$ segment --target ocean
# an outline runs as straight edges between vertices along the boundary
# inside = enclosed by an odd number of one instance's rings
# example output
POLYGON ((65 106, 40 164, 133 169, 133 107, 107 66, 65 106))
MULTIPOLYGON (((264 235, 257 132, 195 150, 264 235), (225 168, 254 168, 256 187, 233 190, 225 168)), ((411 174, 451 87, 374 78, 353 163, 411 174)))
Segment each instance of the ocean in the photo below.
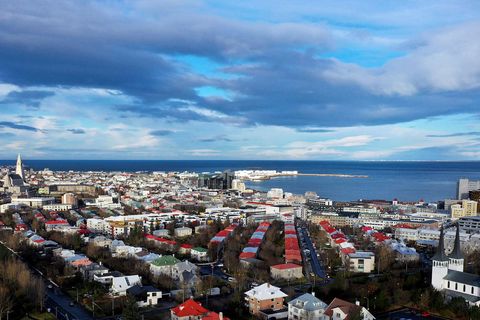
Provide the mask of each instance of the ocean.
MULTIPOLYGON (((341 201, 364 199, 382 199, 389 200, 396 198, 402 201, 415 201, 421 199, 428 201, 435 201, 455 197, 456 191, 456 183, 459 178, 480 179, 480 162, 414 161, 294 161, 220 160, 104 160, 30 160, 26 159, 23 164, 37 170, 45 168, 56 170, 94 171, 98 170, 109 171, 180 171, 211 172, 227 170, 256 169, 296 170, 302 173, 327 173, 338 174, 367 175, 369 178, 350 178, 307 176, 281 177, 259 182, 247 182, 247 186, 259 190, 267 190, 271 188, 281 188, 285 191, 301 194, 307 191, 315 191, 319 196, 341 201)), ((0 160, 0 165, 15 165, 15 160, 0 160)))

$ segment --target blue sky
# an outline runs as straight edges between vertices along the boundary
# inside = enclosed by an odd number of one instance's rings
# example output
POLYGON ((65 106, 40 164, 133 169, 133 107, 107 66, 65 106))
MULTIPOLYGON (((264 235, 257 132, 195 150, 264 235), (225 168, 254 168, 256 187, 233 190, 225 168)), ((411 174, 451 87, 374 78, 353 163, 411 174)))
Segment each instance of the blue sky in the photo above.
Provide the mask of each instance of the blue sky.
POLYGON ((378 160, 479 160, 480 153, 480 3, 476 1, 247 1, 44 1, 40 2, 0 0, 0 144, 0 158, 12 160, 18 152, 31 159, 299 159, 378 160))

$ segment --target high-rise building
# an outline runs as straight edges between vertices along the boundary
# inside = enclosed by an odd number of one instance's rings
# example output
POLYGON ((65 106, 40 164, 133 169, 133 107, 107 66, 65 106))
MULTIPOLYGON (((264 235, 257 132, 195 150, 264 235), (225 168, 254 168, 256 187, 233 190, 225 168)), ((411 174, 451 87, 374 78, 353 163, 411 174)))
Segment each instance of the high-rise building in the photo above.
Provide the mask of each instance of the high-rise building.
POLYGON ((464 199, 468 199, 470 190, 471 191, 480 189, 480 180, 474 181, 475 180, 463 179, 459 179, 457 183, 457 199, 461 200, 464 199))
POLYGON ((24 173, 22 160, 20 154, 18 154, 17 159, 16 165, 16 169, 15 173, 21 177, 23 181, 25 178, 24 173))

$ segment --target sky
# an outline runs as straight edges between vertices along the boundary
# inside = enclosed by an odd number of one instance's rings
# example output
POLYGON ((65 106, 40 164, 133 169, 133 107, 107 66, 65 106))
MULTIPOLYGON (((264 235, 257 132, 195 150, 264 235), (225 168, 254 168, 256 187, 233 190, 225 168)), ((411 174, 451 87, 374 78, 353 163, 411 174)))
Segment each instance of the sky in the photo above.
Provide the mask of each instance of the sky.
POLYGON ((288 1, 274 0, 250 1, 152 0, 52 1, 0 1, 0 159, 14 159, 19 152, 27 159, 181 159, 376 160, 480 160, 480 1, 403 0, 288 1))

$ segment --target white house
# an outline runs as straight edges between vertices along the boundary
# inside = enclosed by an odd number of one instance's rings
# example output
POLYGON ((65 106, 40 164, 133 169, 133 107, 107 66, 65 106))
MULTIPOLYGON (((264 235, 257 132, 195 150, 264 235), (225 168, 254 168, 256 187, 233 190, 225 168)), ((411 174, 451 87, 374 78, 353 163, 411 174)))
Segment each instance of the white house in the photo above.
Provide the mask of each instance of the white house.
POLYGON ((131 276, 126 276, 114 277, 112 280, 111 291, 113 295, 126 295, 128 289, 134 286, 135 285, 141 285, 141 277, 137 275, 129 275, 131 276))

